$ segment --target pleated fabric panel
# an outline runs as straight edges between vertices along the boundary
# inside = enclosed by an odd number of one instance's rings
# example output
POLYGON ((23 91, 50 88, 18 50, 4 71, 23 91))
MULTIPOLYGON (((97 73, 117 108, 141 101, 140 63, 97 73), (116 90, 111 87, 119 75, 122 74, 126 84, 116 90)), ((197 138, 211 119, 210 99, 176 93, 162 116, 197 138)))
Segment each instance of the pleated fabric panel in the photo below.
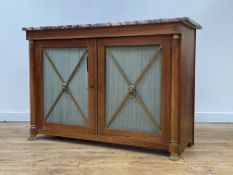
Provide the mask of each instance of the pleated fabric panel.
MULTIPOLYGON (((145 73, 143 77, 139 82, 135 88, 139 96, 140 96, 156 122, 160 127, 161 105, 161 66, 162 60, 161 49, 155 60, 145 73)), ((106 47, 110 52, 115 58, 115 59, 130 81, 133 84, 140 75, 143 69, 150 59, 153 54, 159 46, 155 45, 153 46, 132 46, 106 47)), ((120 111, 112 122, 107 128, 130 131, 142 131, 149 132, 153 134, 158 134, 158 130, 153 126, 145 112, 134 96, 130 96, 120 111)), ((111 118, 114 112, 118 107, 128 92, 129 87, 117 68, 112 59, 110 55, 106 49, 106 118, 106 126, 111 118)))
MULTIPOLYGON (((45 117, 48 113, 59 94, 62 89, 62 83, 55 72, 45 53, 45 52, 49 55, 55 66, 65 82, 68 80, 75 67, 79 61, 82 55, 86 50, 86 48, 44 48, 43 51, 43 62, 44 102, 44 115, 45 117)), ((70 96, 65 92, 64 92, 47 119, 47 122, 51 123, 55 123, 73 125, 88 125, 82 117, 74 102, 72 101, 70 96)), ((88 83, 87 60, 87 53, 82 61, 81 64, 77 70, 74 75, 68 86, 69 90, 73 95, 75 99, 78 103, 82 111, 86 118, 88 117, 88 83)))

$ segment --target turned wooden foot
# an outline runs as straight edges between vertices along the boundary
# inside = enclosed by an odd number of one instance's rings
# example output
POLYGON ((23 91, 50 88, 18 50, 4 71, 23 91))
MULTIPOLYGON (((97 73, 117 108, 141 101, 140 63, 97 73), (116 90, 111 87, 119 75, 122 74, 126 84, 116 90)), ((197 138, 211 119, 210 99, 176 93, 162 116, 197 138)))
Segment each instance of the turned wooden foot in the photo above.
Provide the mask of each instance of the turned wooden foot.
POLYGON ((36 130, 36 126, 35 125, 31 125, 30 128, 29 133, 30 131, 30 138, 29 136, 28 141, 35 141, 36 139, 37 131, 36 130))
POLYGON ((35 141, 36 139, 36 135, 32 136, 31 136, 26 140, 31 141, 35 141))
POLYGON ((174 141, 170 143, 169 146, 169 150, 170 154, 169 159, 173 161, 175 161, 179 160, 179 153, 180 153, 179 149, 180 149, 179 145, 177 141, 175 143, 174 141))
POLYGON ((169 159, 173 161, 175 161, 179 160, 179 155, 175 153, 170 153, 169 159))

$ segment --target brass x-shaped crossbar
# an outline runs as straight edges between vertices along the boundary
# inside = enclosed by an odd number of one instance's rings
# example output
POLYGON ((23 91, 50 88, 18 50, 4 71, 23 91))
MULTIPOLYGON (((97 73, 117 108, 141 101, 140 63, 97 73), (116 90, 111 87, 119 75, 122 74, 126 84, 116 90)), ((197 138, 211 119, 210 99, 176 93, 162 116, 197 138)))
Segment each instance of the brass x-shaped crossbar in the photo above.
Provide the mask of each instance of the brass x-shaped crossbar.
POLYGON ((124 80, 125 80, 129 87, 128 92, 119 105, 112 115, 109 121, 106 126, 109 127, 120 111, 129 97, 132 96, 134 96, 148 117, 154 128, 161 132, 161 131, 158 124, 157 123, 154 119, 153 115, 150 112, 146 106, 144 102, 137 92, 136 89, 136 87, 140 80, 142 79, 146 72, 153 63, 157 57, 158 54, 161 48, 161 45, 158 49, 157 48, 151 57, 150 57, 149 61, 145 66, 140 74, 134 83, 130 82, 129 78, 126 75, 120 66, 111 52, 107 48, 106 50, 112 60, 114 64, 117 68, 119 72, 122 76, 124 80))
POLYGON ((69 84, 74 76, 75 74, 75 73, 80 66, 82 61, 85 57, 84 58, 85 54, 86 56, 87 50, 84 51, 81 56, 77 64, 69 77, 67 81, 64 80, 59 72, 56 67, 48 53, 44 50, 45 55, 52 67, 62 84, 62 88, 54 102, 50 108, 50 109, 45 117, 45 121, 46 120, 48 119, 50 115, 60 98, 61 98, 62 94, 66 92, 70 97, 71 99, 74 103, 77 109, 80 113, 82 118, 87 122, 87 120, 81 109, 80 105, 78 103, 75 99, 72 93, 69 89, 69 84))

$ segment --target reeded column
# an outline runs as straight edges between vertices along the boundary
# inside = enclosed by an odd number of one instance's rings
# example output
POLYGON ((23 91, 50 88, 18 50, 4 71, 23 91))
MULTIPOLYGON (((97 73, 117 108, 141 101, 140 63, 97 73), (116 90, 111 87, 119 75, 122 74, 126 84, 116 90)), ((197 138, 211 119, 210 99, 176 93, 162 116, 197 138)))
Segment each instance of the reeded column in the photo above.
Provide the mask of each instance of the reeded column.
POLYGON ((180 158, 178 157, 179 151, 179 65, 180 47, 179 49, 180 36, 176 34, 174 34, 172 40, 172 84, 171 103, 171 138, 169 146, 170 158, 172 160, 177 160, 180 158))

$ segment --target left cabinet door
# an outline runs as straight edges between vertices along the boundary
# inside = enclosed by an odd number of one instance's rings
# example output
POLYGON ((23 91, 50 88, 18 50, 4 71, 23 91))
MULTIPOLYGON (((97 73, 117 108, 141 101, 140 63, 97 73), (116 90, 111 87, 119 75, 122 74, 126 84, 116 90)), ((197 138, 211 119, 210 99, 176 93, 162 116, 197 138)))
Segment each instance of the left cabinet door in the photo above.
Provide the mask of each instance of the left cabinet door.
POLYGON ((96 91, 95 89, 96 85, 95 42, 91 39, 79 39, 75 40, 52 40, 36 41, 35 46, 35 56, 36 66, 35 71, 37 92, 36 96, 37 118, 37 123, 38 129, 47 133, 64 136, 75 136, 77 134, 96 134, 96 91))

